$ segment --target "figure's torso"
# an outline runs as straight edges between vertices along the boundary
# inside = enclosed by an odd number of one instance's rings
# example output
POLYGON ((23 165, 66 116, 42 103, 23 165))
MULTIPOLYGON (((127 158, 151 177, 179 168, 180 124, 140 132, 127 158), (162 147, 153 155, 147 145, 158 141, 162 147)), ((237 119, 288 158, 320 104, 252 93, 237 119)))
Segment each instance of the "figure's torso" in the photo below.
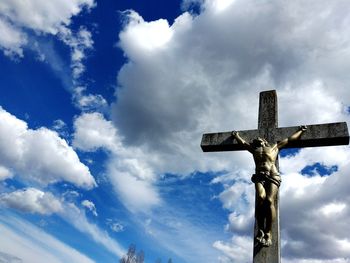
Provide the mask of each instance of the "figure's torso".
POLYGON ((265 146, 261 147, 258 147, 254 149, 252 153, 253 155, 256 167, 256 173, 263 172, 268 172, 272 175, 278 174, 278 171, 275 164, 278 154, 278 148, 276 147, 265 146))

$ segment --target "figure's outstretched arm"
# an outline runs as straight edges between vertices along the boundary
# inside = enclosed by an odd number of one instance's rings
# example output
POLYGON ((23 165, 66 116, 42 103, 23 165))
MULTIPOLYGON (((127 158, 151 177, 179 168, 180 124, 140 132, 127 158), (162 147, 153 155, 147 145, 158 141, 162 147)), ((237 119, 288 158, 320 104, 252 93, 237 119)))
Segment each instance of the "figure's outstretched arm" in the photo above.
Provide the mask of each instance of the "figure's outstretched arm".
POLYGON ((248 143, 241 137, 237 131, 232 131, 232 133, 231 133, 233 137, 237 140, 237 142, 245 147, 245 149, 251 152, 252 150, 252 148, 249 143, 248 143))
POLYGON ((303 125, 301 127, 300 125, 298 131, 297 131, 292 135, 290 137, 283 140, 277 144, 277 148, 280 149, 287 145, 290 141, 294 141, 299 139, 303 132, 305 132, 307 130, 307 126, 303 125))

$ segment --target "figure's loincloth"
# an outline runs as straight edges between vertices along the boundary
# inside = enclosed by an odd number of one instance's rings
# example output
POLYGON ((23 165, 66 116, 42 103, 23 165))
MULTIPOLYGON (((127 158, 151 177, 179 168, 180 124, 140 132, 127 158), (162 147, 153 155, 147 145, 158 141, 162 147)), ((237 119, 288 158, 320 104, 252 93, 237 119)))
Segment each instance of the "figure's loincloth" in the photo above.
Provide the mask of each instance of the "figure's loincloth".
POLYGON ((281 183, 281 178, 279 174, 270 174, 270 172, 265 171, 267 172, 262 171, 257 174, 253 174, 251 178, 252 182, 256 183, 260 183, 264 186, 267 183, 272 183, 279 187, 281 183))

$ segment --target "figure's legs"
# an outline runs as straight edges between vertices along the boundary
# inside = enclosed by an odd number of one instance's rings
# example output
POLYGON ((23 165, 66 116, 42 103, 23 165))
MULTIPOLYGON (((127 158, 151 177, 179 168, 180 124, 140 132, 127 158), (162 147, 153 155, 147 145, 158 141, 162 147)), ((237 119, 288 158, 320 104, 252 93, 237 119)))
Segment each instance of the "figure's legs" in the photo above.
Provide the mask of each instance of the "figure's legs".
POLYGON ((267 183, 266 186, 266 197, 265 202, 266 208, 265 213, 266 211, 266 217, 265 238, 265 246, 270 246, 272 243, 272 236, 271 232, 272 228, 272 225, 276 218, 276 212, 275 201, 277 197, 278 190, 278 186, 272 183, 267 183))
POLYGON ((258 242, 262 242, 264 237, 264 233, 265 209, 265 205, 264 205, 266 197, 266 194, 264 186, 261 183, 257 182, 256 184, 255 182, 256 196, 256 206, 255 215, 258 227, 258 232, 256 238, 258 242))

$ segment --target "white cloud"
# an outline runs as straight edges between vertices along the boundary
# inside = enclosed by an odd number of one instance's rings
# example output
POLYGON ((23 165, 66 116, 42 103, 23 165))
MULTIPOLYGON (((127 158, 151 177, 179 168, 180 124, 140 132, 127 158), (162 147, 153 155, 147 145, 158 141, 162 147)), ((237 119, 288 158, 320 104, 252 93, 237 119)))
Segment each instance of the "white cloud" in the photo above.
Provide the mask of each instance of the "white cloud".
POLYGON ((1 230, 0 243, 2 244, 0 250, 0 259, 12 260, 14 261, 4 261, 8 262, 44 263, 48 262, 52 263, 69 262, 93 263, 94 261, 85 255, 70 247, 33 225, 23 220, 13 216, 8 216, 0 215, 0 226, 1 230))
MULTIPOLYGON (((51 193, 49 192, 44 192, 35 188, 29 188, 22 190, 17 190, 13 192, 1 194, 0 197, 0 203, 10 208, 23 212, 36 213, 44 215, 50 215, 54 213, 58 215, 78 230, 83 233, 96 242, 100 244, 112 253, 119 257, 121 257, 125 252, 124 248, 116 241, 110 237, 107 233, 96 225, 89 222, 83 210, 80 209, 72 203, 63 199, 60 200, 51 193)), ((82 201, 82 205, 91 211, 96 217, 97 215, 95 206, 91 201, 85 200, 82 201)), ((77 196, 75 192, 70 192, 69 196, 77 196)), ((8 216, 3 216, 0 220, 8 220, 8 216)), ((64 198, 67 198, 67 194, 63 194, 64 198)), ((6 250, 7 253, 12 250, 6 250)))
POLYGON ((52 128, 53 129, 57 131, 60 131, 68 126, 66 124, 63 120, 60 119, 58 119, 54 121, 52 128))
POLYGON ((309 83, 305 86, 298 89, 293 89, 288 87, 279 93, 280 101, 280 111, 283 116, 283 125, 287 126, 295 124, 292 120, 298 119, 298 123, 303 124, 313 124, 334 122, 347 121, 348 117, 345 112, 346 100, 337 94, 341 90, 331 89, 324 81, 316 80, 309 83), (312 120, 309 116, 313 116, 312 120))
POLYGON ((0 253, 0 259, 2 262, 19 263, 23 262, 22 259, 19 258, 13 255, 1 252, 0 253))
POLYGON ((232 237, 231 243, 225 243, 221 241, 216 241, 213 245, 216 249, 220 250, 226 256, 224 256, 220 258, 220 262, 224 263, 227 262, 240 262, 244 263, 251 262, 252 260, 252 253, 253 247, 251 239, 251 237, 243 236, 232 237))
POLYGON ((102 111, 102 112, 106 110, 108 106, 108 104, 104 97, 99 94, 85 94, 86 92, 86 88, 84 87, 78 86, 74 88, 73 93, 73 99, 75 106, 83 111, 91 112, 92 111, 102 111))
MULTIPOLYGON (((174 34, 163 50, 144 51, 142 41, 137 41, 139 37, 147 38, 133 30, 143 23, 145 27, 149 23, 140 19, 136 26, 135 23, 128 24, 120 35, 121 46, 131 62, 125 65, 118 75, 119 84, 122 88, 117 91, 118 102, 114 106, 114 120, 129 144, 139 144, 146 143, 159 148, 160 144, 165 147, 175 141, 182 142, 181 137, 191 130, 192 140, 199 137, 201 131, 218 129, 229 130, 233 129, 230 119, 234 118, 236 126, 249 129, 256 127, 258 91, 274 87, 279 89, 283 111, 281 111, 281 123, 286 124, 299 122, 300 111, 312 110, 315 121, 336 120, 345 115, 341 108, 346 102, 346 97, 339 96, 339 92, 345 89, 342 84, 337 91, 327 91, 331 75, 318 72, 313 58, 308 60, 314 51, 298 46, 311 40, 308 34, 298 35, 299 32, 284 33, 302 24, 311 32, 320 18, 316 16, 311 24, 308 15, 297 20, 289 15, 300 3, 290 4, 280 10, 278 2, 253 6, 251 1, 238 1, 224 14, 213 15, 208 10, 192 20, 187 13, 178 18, 176 22, 168 28, 174 34), (240 15, 240 9, 246 10, 247 14, 240 15), (307 77, 306 71, 312 71, 312 76, 307 77), (124 34, 128 35, 131 40, 124 40, 124 34), (313 103, 308 97, 314 98, 317 104, 313 103), (291 38, 298 37, 298 43, 291 38), (245 111, 249 104, 251 111, 245 111)), ((338 53, 320 46, 314 46, 318 53, 322 51, 334 61, 338 53)), ((321 38, 324 46, 334 41, 329 34, 321 38)), ((345 28, 332 28, 333 34, 346 35, 345 28)), ((347 54, 344 44, 340 42, 339 47, 347 54)), ((307 114, 302 114, 303 118, 307 118, 307 114)))
MULTIPOLYGON (((185 175, 194 171, 227 171, 230 175, 240 171, 235 179, 249 180, 249 174, 254 170, 252 158, 246 153, 202 154, 199 145, 202 133, 257 128, 258 92, 273 88, 278 90, 280 111, 280 126, 342 121, 349 121, 347 110, 350 99, 348 71, 350 58, 350 41, 348 25, 350 18, 350 5, 348 1, 291 1, 287 2, 273 1, 257 3, 253 1, 224 1, 224 7, 218 12, 218 1, 203 1, 202 13, 195 17, 185 13, 177 18, 172 26, 161 20, 147 22, 135 12, 129 12, 129 21, 120 35, 120 46, 129 60, 118 73, 117 101, 112 106, 112 118, 122 144, 123 154, 110 161, 116 174, 123 174, 127 158, 137 152, 137 163, 146 165, 152 179, 157 181, 157 176, 166 172, 185 175), (158 41, 159 32, 166 32, 166 38, 158 41)), ((288 260, 316 260, 320 258, 337 261, 341 257, 350 257, 344 249, 347 241, 343 234, 347 228, 342 224, 331 230, 327 225, 331 225, 330 218, 319 216, 322 206, 348 199, 347 182, 343 179, 349 169, 347 148, 321 148, 314 150, 305 149, 292 159, 281 160, 281 168, 284 174, 281 192, 281 211, 286 243, 283 249, 284 255, 288 260), (308 178, 298 174, 305 166, 320 162, 326 166, 338 165, 338 171, 327 178, 316 176, 308 178), (301 204, 308 208, 310 216, 302 212, 301 204), (301 218, 306 222, 313 222, 314 231, 301 218), (321 234, 325 229, 330 239, 321 234), (295 246, 300 240, 304 242, 302 246, 295 246), (313 235, 305 235, 311 231, 313 235)), ((236 229, 246 229, 238 223, 251 217, 252 202, 248 202, 246 208, 230 215, 231 225, 236 229)), ((230 183, 225 180, 226 187, 220 198, 225 206, 233 210, 235 206, 230 199, 236 192, 230 188, 230 183)), ((348 221, 348 207, 336 213, 336 222, 348 221)), ((232 244, 218 241, 217 246, 227 251, 232 244)), ((184 1, 188 4, 202 1, 184 1)), ((116 187, 118 193, 124 189, 116 187)), ((131 174, 132 169, 126 171, 131 174)))
POLYGON ((23 51, 22 46, 27 42, 25 34, 24 34, 19 30, 4 20, 3 21, 0 17, 0 31, 2 32, 0 36, 0 46, 4 51, 5 55, 7 55, 11 56, 16 54, 21 57, 23 56, 23 51))
POLYGON ((123 232, 125 230, 125 226, 121 223, 115 220, 109 219, 107 219, 107 224, 113 232, 118 232, 116 233, 123 232))
MULTIPOLYGON (((86 151, 93 151, 99 148, 105 148, 111 153, 107 168, 107 173, 117 193, 127 208, 134 211, 147 210, 151 207, 160 203, 159 193, 153 185, 156 179, 156 175, 148 162, 145 161, 144 153, 135 147, 125 148, 122 143, 122 139, 113 125, 111 121, 107 121, 101 113, 85 113, 75 119, 74 124, 75 130, 73 144, 76 148, 86 151)), ((153 162, 156 162, 156 158, 154 158, 153 162)))
POLYGON ((103 147, 107 149, 113 150, 116 146, 116 137, 117 139, 116 130, 112 123, 105 120, 102 114, 98 113, 85 113, 78 117, 74 122, 74 135, 73 146, 81 150, 88 151, 94 151, 98 149, 103 147))
POLYGON ((319 148, 306 148, 301 150, 298 155, 284 158, 281 159, 281 168, 282 172, 287 173, 298 172, 302 170, 305 166, 315 164, 313 163, 319 162, 325 166, 329 166, 336 165, 341 169, 345 169, 348 165, 348 158, 349 156, 348 147, 321 147, 319 148))
POLYGON ((2 33, 0 37, 0 48, 7 55, 13 58, 24 57, 23 51, 27 48, 35 52, 39 60, 48 63, 54 71, 61 78, 66 89, 72 92, 74 103, 77 107, 83 110, 105 110, 107 103, 105 99, 100 95, 84 94, 85 88, 81 88, 82 84, 81 77, 85 70, 84 64, 88 51, 93 49, 93 41, 92 34, 86 27, 82 26, 75 30, 70 27, 72 17, 76 16, 86 10, 88 11, 95 6, 94 0, 54 0, 49 2, 41 0, 30 0, 25 2, 18 0, 5 0, 0 3, 0 30, 2 33), (51 43, 47 43, 36 36, 52 35, 69 47, 71 55, 70 63, 71 73, 68 72, 60 57, 51 43))
POLYGON ((306 162, 311 166, 317 157, 320 162, 324 161, 325 166, 329 164, 338 166, 338 171, 327 177, 321 177, 318 173, 309 178, 296 173, 287 173, 283 175, 283 182, 281 190, 281 220, 283 220, 282 236, 286 240, 283 249, 286 259, 301 258, 312 259, 317 260, 321 258, 338 260, 350 257, 348 246, 349 240, 346 234, 350 230, 343 222, 347 221, 350 215, 348 204, 350 197, 348 191, 349 183, 346 177, 349 172, 349 167, 345 160, 349 158, 350 152, 348 147, 340 147, 337 151, 335 147, 311 149, 303 149, 296 157, 281 158, 281 165, 285 164, 287 168, 295 165, 295 169, 301 166, 306 162), (311 225, 305 222, 313 222, 311 225))
POLYGON ((3 0, 0 5, 0 26, 5 34, 0 37, 0 46, 7 52, 18 54, 19 56, 23 56, 23 47, 26 43, 26 35, 25 31, 29 29, 39 34, 43 33, 55 35, 62 30, 67 28, 67 27, 71 22, 71 18, 81 12, 84 8, 89 9, 94 6, 94 0, 76 0, 72 1, 68 0, 55 0, 50 2, 39 0, 22 1, 18 0, 3 0))
POLYGON ((19 190, 9 193, 5 193, 0 195, 0 203, 5 204, 7 207, 12 208, 19 210, 23 212, 37 213, 47 215, 60 212, 63 210, 62 203, 49 192, 44 192, 40 190, 33 188, 26 188, 28 189, 19 190))
POLYGON ((334 216, 334 215, 342 212, 347 206, 346 204, 342 203, 336 203, 332 202, 332 203, 327 204, 320 208, 320 212, 322 213, 326 216, 334 216))
POLYGON ((96 182, 90 173, 88 167, 81 163, 75 151, 68 145, 66 141, 58 136, 57 133, 46 128, 41 128, 34 130, 28 128, 26 123, 0 108, 0 164, 7 169, 12 171, 16 176, 20 176, 24 181, 28 181, 45 185, 61 181, 67 181, 79 187, 88 188, 96 187, 96 182))
POLYGON ((71 48, 71 61, 72 75, 74 80, 78 80, 81 75, 85 70, 85 65, 84 67, 83 61, 86 55, 86 51, 92 49, 93 45, 92 35, 85 27, 80 27, 78 31, 74 34, 69 28, 61 28, 59 33, 59 37, 65 44, 71 48))
POLYGON ((128 18, 128 24, 129 30, 126 30, 120 33, 121 47, 125 50, 130 54, 134 52, 138 52, 142 51, 146 53, 151 52, 152 50, 164 48, 165 46, 170 40, 172 36, 173 32, 169 26, 168 21, 164 19, 159 20, 150 22, 145 22, 141 16, 133 10, 130 10, 123 13, 128 18))
POLYGON ((66 0, 62 1, 54 0, 49 3, 41 0, 33 0, 24 2, 19 0, 3 0, 0 6, 0 11, 2 15, 13 21, 16 21, 19 25, 47 33, 56 34, 61 26, 69 25, 71 21, 71 17, 78 14, 83 7, 90 8, 94 6, 94 0, 78 0, 70 1, 66 0))
POLYGON ((13 175, 11 171, 5 167, 1 166, 0 167, 0 181, 5 180, 5 179, 13 177, 13 175))
POLYGON ((91 211, 94 216, 98 216, 95 205, 94 203, 88 200, 84 200, 81 202, 82 206, 84 206, 86 208, 90 211, 91 211))
POLYGON ((62 194, 62 196, 64 201, 70 202, 74 203, 78 197, 82 196, 81 195, 80 193, 74 190, 68 190, 66 191, 62 194))
MULTIPOLYGON (((151 185, 153 183, 146 179, 142 179, 138 178, 139 173, 132 173, 134 172, 129 170, 135 168, 133 164, 130 165, 126 164, 118 164, 118 160, 113 160, 115 161, 111 161, 111 165, 108 169, 108 173, 115 190, 116 191, 126 207, 128 209, 134 212, 141 211, 145 211, 149 210, 152 206, 159 205, 161 201, 159 195, 158 191, 155 186, 151 185), (127 169, 127 171, 123 172, 124 169, 127 169)), ((134 161, 137 163, 137 160, 134 161)))
POLYGON ((248 193, 251 191, 249 191, 252 185, 245 182, 238 182, 226 189, 221 193, 219 197, 222 202, 224 206, 224 208, 234 210, 232 209, 239 210, 239 209, 240 204, 245 201, 241 199, 243 196, 247 196, 247 201, 251 201, 254 200, 254 196, 248 193))
POLYGON ((60 119, 56 119, 58 120, 53 121, 53 125, 52 125, 51 129, 55 130, 61 137, 65 138, 69 138, 70 134, 69 136, 68 128, 67 124, 62 120, 60 119))
POLYGON ((229 6, 235 2, 235 0, 214 0, 212 1, 206 1, 205 4, 206 9, 213 10, 217 12, 221 12, 228 8, 229 6))

